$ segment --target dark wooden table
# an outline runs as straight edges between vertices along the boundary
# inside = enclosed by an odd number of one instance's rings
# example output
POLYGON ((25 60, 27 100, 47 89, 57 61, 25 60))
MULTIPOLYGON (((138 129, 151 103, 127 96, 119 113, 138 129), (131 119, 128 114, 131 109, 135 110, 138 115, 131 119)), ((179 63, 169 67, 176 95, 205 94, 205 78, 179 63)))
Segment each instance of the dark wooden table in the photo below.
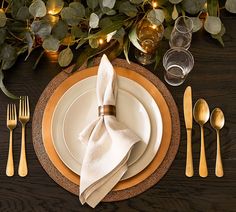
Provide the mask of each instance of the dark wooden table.
MULTIPOLYGON (((201 31, 193 35, 193 40, 190 50, 193 54, 195 59, 195 67, 183 85, 178 87, 167 86, 171 92, 178 106, 181 123, 181 142, 177 156, 168 172, 157 185, 137 197, 125 201, 110 203, 101 203, 96 207, 97 211, 199 211, 236 211, 236 113, 236 16, 226 15, 223 19, 227 32, 224 37, 225 47, 223 48, 207 34, 201 31), (205 98, 209 104, 211 110, 216 107, 222 108, 225 114, 226 122, 225 126, 221 133, 222 156, 225 174, 224 178, 217 178, 214 173, 216 150, 216 135, 209 123, 206 124, 205 137, 206 152, 209 171, 209 176, 205 179, 198 177, 198 170, 200 143, 200 130, 195 122, 193 128, 193 139, 194 177, 188 179, 185 175, 186 138, 182 104, 183 92, 187 85, 191 85, 193 90, 193 99, 194 103, 198 98, 205 98)), ((27 155, 29 167, 29 175, 25 178, 21 178, 16 174, 11 178, 6 177, 5 172, 8 150, 8 142, 9 132, 6 126, 6 105, 12 101, 0 93, 0 183, 0 211, 90 211, 89 206, 81 206, 78 197, 71 194, 60 187, 48 176, 41 166, 35 154, 32 143, 31 130, 31 121, 27 126, 27 155)), ((35 51, 25 63, 22 56, 12 70, 7 71, 5 82, 10 91, 18 95, 29 95, 31 102, 31 115, 42 92, 48 83, 61 69, 51 55, 44 55, 36 70, 31 69, 39 53, 35 51)), ((21 135, 21 128, 19 123, 14 133, 14 148, 15 170, 17 170, 19 159, 21 135)), ((148 69, 153 72, 163 81, 163 68, 161 63, 155 71, 151 65, 148 69)))

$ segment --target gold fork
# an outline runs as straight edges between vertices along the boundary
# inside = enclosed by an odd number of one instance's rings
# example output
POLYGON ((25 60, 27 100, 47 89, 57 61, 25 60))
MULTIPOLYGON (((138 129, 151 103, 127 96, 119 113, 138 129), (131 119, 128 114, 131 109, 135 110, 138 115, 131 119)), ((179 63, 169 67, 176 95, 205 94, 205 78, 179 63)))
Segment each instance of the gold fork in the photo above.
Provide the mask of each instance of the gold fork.
POLYGON ((30 118, 30 111, 29 104, 29 100, 28 96, 22 96, 20 97, 19 110, 19 121, 21 122, 22 126, 22 134, 21 147, 20 160, 19 164, 18 171, 19 176, 24 177, 28 174, 28 170, 27 165, 25 147, 25 127, 30 118))
POLYGON ((17 124, 16 106, 15 104, 8 104, 7 107, 7 126, 10 131, 9 146, 8 158, 7 162, 6 171, 6 175, 10 177, 14 175, 14 171, 13 154, 12 144, 13 136, 13 131, 15 128, 17 124))

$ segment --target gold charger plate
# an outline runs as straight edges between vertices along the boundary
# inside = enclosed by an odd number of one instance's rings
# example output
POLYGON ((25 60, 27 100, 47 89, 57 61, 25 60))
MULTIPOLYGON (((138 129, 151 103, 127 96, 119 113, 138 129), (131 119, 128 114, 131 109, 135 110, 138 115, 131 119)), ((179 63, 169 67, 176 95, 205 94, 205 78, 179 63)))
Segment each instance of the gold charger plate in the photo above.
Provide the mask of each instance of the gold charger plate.
MULTIPOLYGON (((75 194, 79 194, 79 176, 66 167, 57 154, 54 148, 50 131, 53 112, 57 103, 66 90, 79 81, 91 76, 96 75, 97 71, 97 66, 74 73, 73 75, 66 75, 65 72, 70 73, 71 68, 68 69, 61 73, 61 76, 57 76, 48 86, 42 95, 36 108, 35 113, 40 110, 43 115, 43 119, 35 115, 33 122, 33 138, 35 150, 41 163, 47 172, 56 182, 69 191, 75 194), (42 131, 34 130, 36 125, 40 124, 41 122, 42 131), (42 155, 47 155, 46 159, 47 163, 42 159, 42 155), (40 132, 42 138, 38 138, 40 132), (41 141, 36 143, 36 140, 41 141)), ((170 100, 174 107, 175 123, 173 123, 173 114, 171 115, 169 108, 168 101, 165 100, 165 96, 161 93, 159 88, 162 83, 158 80, 158 83, 154 83, 150 81, 150 78, 144 76, 140 73, 132 71, 130 70, 140 70, 140 69, 150 76, 154 77, 154 81, 158 79, 156 77, 142 67, 135 64, 130 64, 137 67, 127 69, 126 67, 115 67, 118 74, 133 80, 137 82, 145 88, 151 95, 157 103, 161 113, 163 121, 163 135, 161 144, 158 153, 148 167, 138 174, 133 177, 123 181, 119 182, 112 192, 109 193, 105 199, 105 201, 112 201, 129 198, 129 197, 134 196, 156 183, 161 178, 159 177, 153 181, 153 175, 159 173, 159 176, 163 176, 168 169, 169 166, 161 168, 160 166, 164 160, 170 145, 173 140, 179 143, 179 123, 177 110, 172 98, 170 100), (177 132, 172 132, 173 126, 177 127, 177 132), (173 139, 173 133, 175 138, 173 139), (160 168, 158 172, 158 167, 160 168)), ((170 156, 172 157, 165 160, 170 164, 172 161, 178 149, 178 145, 174 145, 175 152, 170 156)), ((119 63, 118 65, 123 64, 127 64, 125 60, 116 59, 119 63)))

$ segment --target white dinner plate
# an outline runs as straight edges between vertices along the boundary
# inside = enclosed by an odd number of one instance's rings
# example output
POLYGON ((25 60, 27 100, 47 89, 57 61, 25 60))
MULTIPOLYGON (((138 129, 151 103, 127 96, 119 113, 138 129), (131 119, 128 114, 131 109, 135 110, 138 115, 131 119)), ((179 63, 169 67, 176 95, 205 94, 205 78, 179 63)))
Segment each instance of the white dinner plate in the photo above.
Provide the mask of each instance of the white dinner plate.
MULTIPOLYGON (((63 141, 66 145, 69 151, 78 163, 78 170, 81 166, 86 148, 86 144, 78 140, 79 133, 92 122, 98 118, 98 106, 96 92, 96 88, 91 90, 87 91, 78 97, 70 106, 66 112, 63 124, 63 141)), ((135 144, 128 161, 128 166, 129 166, 136 162, 142 155, 146 149, 150 138, 151 130, 150 121, 147 112, 142 104, 132 95, 126 91, 119 89, 118 92, 116 107, 116 116, 119 121, 124 124, 130 129, 136 133, 141 139, 141 141, 135 144)))
MULTIPOLYGON (((124 77, 118 76, 118 86, 119 88, 128 92, 137 98, 142 104, 146 110, 149 116, 151 124, 151 137, 148 145, 143 155, 136 162, 131 165, 126 173, 122 179, 126 179, 131 177, 137 174, 143 170, 152 160, 155 156, 157 152, 161 142, 162 134, 162 120, 161 116, 160 111, 156 103, 150 94, 140 85, 136 82, 124 77)), ((67 148, 62 135, 64 126, 63 122, 66 116, 66 113, 70 107, 77 98, 85 92, 96 88, 96 83, 97 77, 93 76, 80 81, 72 86, 71 88, 66 91, 57 104, 53 114, 51 130, 54 146, 58 154, 61 159, 65 164, 65 165, 78 175, 80 172, 80 167, 78 162, 72 155, 67 148)), ((78 135, 78 130, 74 133, 78 135)))

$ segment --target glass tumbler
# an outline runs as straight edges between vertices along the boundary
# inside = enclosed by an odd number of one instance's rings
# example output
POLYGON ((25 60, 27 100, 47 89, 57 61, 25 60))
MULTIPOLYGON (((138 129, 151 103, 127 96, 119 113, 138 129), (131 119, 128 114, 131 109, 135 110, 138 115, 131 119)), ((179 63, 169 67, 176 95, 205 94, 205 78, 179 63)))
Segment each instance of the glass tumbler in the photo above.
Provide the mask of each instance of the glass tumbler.
POLYGON ((169 44, 171 48, 176 47, 182 47, 186 49, 189 49, 191 43, 192 37, 193 24, 192 19, 186 16, 180 16, 175 22, 175 24, 171 34, 169 44))
POLYGON ((156 55, 158 46, 160 41, 161 41, 164 33, 164 28, 161 22, 160 22, 156 20, 155 24, 151 23, 147 18, 145 18, 139 22, 136 30, 138 41, 140 45, 145 51, 145 52, 140 51, 139 49, 135 49, 135 57, 141 64, 145 65, 153 63, 155 60, 156 55))
POLYGON ((173 48, 168 50, 165 54, 163 58, 163 65, 165 69, 164 78, 167 83, 173 86, 178 86, 182 84, 185 80, 187 76, 192 69, 194 65, 194 59, 191 53, 187 50, 183 48, 179 47, 175 47, 173 48))

